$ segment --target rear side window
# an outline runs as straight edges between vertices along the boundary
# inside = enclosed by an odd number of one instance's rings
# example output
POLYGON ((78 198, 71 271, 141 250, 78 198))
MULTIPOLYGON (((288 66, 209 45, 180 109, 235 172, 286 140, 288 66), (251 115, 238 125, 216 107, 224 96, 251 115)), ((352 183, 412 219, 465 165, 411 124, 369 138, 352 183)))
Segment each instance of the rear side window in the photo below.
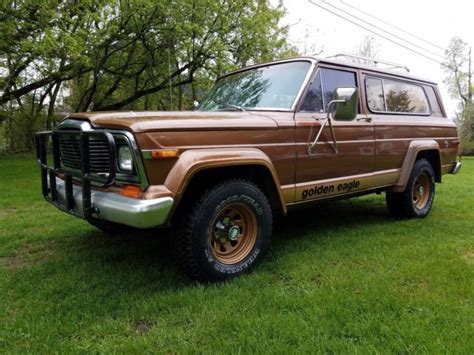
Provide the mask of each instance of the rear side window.
POLYGON ((430 109, 425 92, 421 86, 395 80, 372 78, 367 78, 366 82, 367 102, 370 110, 375 112, 400 113, 430 114, 430 109))
POLYGON ((373 111, 386 111, 385 101, 382 84, 382 79, 368 78, 366 82, 367 97, 369 108, 373 111))
POLYGON ((431 110, 432 115, 439 116, 443 117, 443 113, 440 106, 437 96, 433 87, 429 86, 424 86, 424 89, 428 98, 431 110))
POLYGON ((309 88, 301 109, 301 111, 308 112, 327 112, 327 107, 330 101, 334 99, 334 90, 339 87, 356 86, 356 76, 354 72, 344 71, 325 68, 318 69, 318 71, 314 79, 309 88))

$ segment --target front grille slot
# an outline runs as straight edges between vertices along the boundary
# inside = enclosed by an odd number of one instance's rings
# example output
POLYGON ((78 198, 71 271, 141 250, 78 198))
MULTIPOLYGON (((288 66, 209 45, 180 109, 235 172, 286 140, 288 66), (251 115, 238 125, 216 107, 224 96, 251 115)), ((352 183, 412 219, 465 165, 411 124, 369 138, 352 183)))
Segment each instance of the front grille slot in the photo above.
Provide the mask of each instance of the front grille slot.
MULTIPOLYGON (((70 133, 62 133, 59 137, 60 158, 61 166, 67 168, 77 170, 81 170, 80 134, 70 133)), ((105 136, 91 136, 89 142, 90 172, 96 174, 107 174, 109 171, 110 158, 109 151, 109 145, 105 136)), ((126 143, 122 137, 114 137, 117 143, 126 143)))

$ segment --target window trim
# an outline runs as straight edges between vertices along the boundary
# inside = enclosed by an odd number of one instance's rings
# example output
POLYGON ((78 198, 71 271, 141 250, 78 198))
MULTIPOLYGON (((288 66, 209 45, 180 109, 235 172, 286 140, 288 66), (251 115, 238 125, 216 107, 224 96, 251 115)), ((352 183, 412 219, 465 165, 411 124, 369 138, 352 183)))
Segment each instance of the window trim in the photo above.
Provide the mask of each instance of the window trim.
POLYGON ((380 76, 369 75, 365 75, 364 82, 364 87, 366 100, 367 109, 372 113, 384 115, 417 116, 423 116, 425 117, 432 116, 433 112, 430 101, 427 96, 425 89, 422 85, 408 81, 394 78, 387 78, 380 76), (419 87, 422 91, 428 106, 428 112, 424 113, 408 112, 384 111, 377 111, 370 108, 368 95, 367 92, 367 80, 370 79, 381 80, 382 84, 382 90, 384 97, 384 103, 386 110, 387 108, 386 97, 385 92, 384 81, 393 81, 410 85, 419 87))
POLYGON ((310 63, 310 65, 302 83, 296 94, 295 98, 290 108, 265 108, 259 107, 249 108, 245 108, 246 111, 258 111, 281 112, 295 112, 299 104, 313 74, 317 64, 317 62, 314 58, 304 57, 299 58, 294 58, 277 60, 270 62, 256 64, 234 70, 227 73, 221 76, 217 77, 213 84, 214 85, 220 80, 226 77, 236 74, 251 70, 277 65, 298 62, 306 62, 310 63))
MULTIPOLYGON (((316 62, 317 61, 308 59, 300 60, 301 61, 305 61, 310 62, 310 66, 302 83, 289 110, 287 111, 291 112, 295 112, 296 108, 300 101, 302 96, 304 93, 307 86, 309 82, 315 67, 316 67, 316 62)), ((299 60, 294 60, 290 62, 296 62, 299 60)))
MULTIPOLYGON (((328 66, 316 66, 316 67, 311 77, 312 80, 308 80, 307 85, 305 89, 300 98, 300 102, 296 108, 295 112, 304 113, 317 113, 321 114, 323 113, 327 114, 324 93, 324 87, 323 80, 322 69, 326 69, 346 72, 354 74, 355 83, 355 87, 359 90, 359 94, 361 89, 359 84, 360 80, 358 73, 358 71, 352 68, 343 68, 328 66), (302 111, 301 108, 308 93, 311 85, 317 77, 318 73, 320 73, 320 79, 321 89, 323 94, 322 97, 322 101, 324 112, 314 111, 302 111)), ((360 95, 359 95, 358 104, 358 114, 362 113, 361 109, 361 104, 362 104, 360 95)))
MULTIPOLYGON (((323 113, 325 113, 326 106, 324 94, 324 86, 322 78, 322 68, 317 68, 315 79, 319 73, 320 84, 321 90, 321 94, 322 92, 321 98, 323 109, 323 113)), ((307 91, 306 95, 309 93, 307 91)), ((308 90, 309 92, 309 87, 308 90)), ((306 98, 306 96, 304 97, 306 98)))
MULTIPOLYGON (((316 67, 314 71, 311 74, 310 80, 308 80, 307 84, 304 91, 301 96, 298 104, 295 108, 295 112, 314 113, 322 113, 324 112, 314 111, 302 111, 302 107, 307 96, 309 92, 311 86, 315 81, 319 73, 320 75, 320 81, 321 89, 323 92, 323 85, 322 80, 321 69, 320 67, 316 67)), ((324 109, 324 97, 322 97, 322 103, 324 109)))

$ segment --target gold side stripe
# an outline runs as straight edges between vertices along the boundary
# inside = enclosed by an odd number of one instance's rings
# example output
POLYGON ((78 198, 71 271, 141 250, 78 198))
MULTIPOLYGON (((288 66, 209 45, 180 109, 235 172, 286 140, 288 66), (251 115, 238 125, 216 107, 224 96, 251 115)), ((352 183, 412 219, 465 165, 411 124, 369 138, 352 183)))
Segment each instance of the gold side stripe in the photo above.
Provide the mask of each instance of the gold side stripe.
POLYGON ((311 200, 317 200, 334 196, 338 196, 342 195, 394 185, 400 176, 401 169, 388 169, 390 170, 378 171, 373 173, 369 173, 328 179, 319 180, 282 186, 283 193, 286 204, 305 202, 311 200))

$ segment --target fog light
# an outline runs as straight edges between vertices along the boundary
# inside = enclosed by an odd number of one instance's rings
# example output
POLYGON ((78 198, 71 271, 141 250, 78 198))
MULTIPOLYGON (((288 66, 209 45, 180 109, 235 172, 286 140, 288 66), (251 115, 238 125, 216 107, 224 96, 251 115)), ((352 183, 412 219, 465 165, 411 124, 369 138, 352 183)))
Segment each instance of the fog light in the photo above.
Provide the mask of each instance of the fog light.
POLYGON ((130 148, 127 146, 120 146, 118 150, 118 161, 119 169, 123 171, 130 172, 132 171, 133 163, 132 158, 132 154, 130 148))

